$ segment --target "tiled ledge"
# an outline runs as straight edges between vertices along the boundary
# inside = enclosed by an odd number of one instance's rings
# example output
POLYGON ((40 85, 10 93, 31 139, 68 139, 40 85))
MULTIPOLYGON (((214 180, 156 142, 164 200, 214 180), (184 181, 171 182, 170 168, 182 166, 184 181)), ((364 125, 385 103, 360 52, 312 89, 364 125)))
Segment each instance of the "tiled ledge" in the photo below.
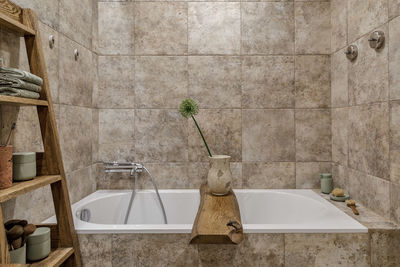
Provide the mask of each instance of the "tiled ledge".
POLYGON ((400 230, 400 226, 394 222, 382 216, 377 214, 361 204, 357 203, 357 208, 360 214, 361 215, 354 215, 351 209, 347 206, 345 202, 339 202, 330 200, 329 195, 321 193, 319 189, 315 189, 314 191, 333 204, 348 215, 350 216, 366 227, 367 227, 370 232, 374 230, 400 230))

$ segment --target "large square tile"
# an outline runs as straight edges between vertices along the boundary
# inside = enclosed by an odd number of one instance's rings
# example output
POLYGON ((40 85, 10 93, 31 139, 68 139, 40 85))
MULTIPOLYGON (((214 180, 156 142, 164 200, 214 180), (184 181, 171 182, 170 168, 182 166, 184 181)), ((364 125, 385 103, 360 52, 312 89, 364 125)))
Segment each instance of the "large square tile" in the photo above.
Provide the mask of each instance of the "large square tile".
POLYGON ((295 70, 296 76, 295 80, 296 96, 296 108, 320 108, 329 107, 331 102, 330 95, 331 88, 330 77, 330 69, 331 67, 330 56, 297 56, 296 59, 295 70))
POLYGON ((247 3, 242 3, 241 21, 242 23, 242 54, 293 54, 294 50, 294 30, 293 3, 265 2, 249 2, 247 3))
POLYGON ((243 97, 242 104, 243 108, 293 108, 295 103, 294 70, 294 57, 278 56, 249 56, 242 59, 242 91, 243 97))
MULTIPOLYGON (((200 110, 198 115, 195 117, 202 131, 212 154, 215 155, 227 155, 231 156, 231 162, 241 162, 242 142, 242 135, 241 131, 242 119, 241 110, 237 109, 207 109, 205 110, 200 110)), ((188 141, 189 149, 189 161, 209 161, 207 150, 197 129, 193 121, 189 117, 189 137, 188 141)))
POLYGON ((369 174, 380 178, 389 179, 389 108, 387 103, 373 105, 352 107, 349 110, 349 129, 348 133, 349 143, 349 167, 369 174))
POLYGON ((188 68, 189 76, 189 96, 197 101, 200 108, 241 108, 241 62, 239 57, 215 56, 190 56, 188 68))
POLYGON ((242 113, 242 122, 243 145, 243 161, 267 162, 270 161, 294 161, 295 157, 295 143, 294 110, 243 110, 242 113))
POLYGON ((135 61, 134 57, 128 56, 99 56, 98 61, 98 81, 97 104, 97 108, 133 108, 135 105, 135 100, 134 96, 135 92, 134 84, 135 78, 135 61))
POLYGON ((135 55, 173 54, 174 55, 187 53, 187 3, 180 2, 176 3, 172 2, 142 2, 138 3, 135 3, 135 55))
POLYGON ((238 54, 240 51, 240 37, 241 33, 240 26, 240 3, 228 2, 229 3, 207 2, 189 2, 188 21, 189 54, 238 54))
POLYGON ((295 167, 295 162, 282 162, 260 163, 249 163, 245 162, 243 165, 243 188, 247 188, 258 189, 262 188, 273 189, 292 189, 296 188, 295 167))
POLYGON ((187 57, 164 57, 159 56, 153 57, 148 56, 144 57, 136 57, 135 88, 136 108, 178 108, 180 103, 187 95, 188 82, 187 57))
POLYGON ((330 2, 295 2, 295 21, 296 25, 295 34, 296 47, 295 49, 297 54, 330 54, 331 48, 330 14, 330 2))
POLYGON ((171 162, 178 162, 187 161, 188 157, 187 144, 187 120, 178 111, 174 110, 144 109, 139 109, 135 111, 135 145, 137 158, 142 162, 162 162, 166 161, 171 162))
POLYGON ((296 161, 331 161, 331 117, 330 110, 296 110, 296 161))

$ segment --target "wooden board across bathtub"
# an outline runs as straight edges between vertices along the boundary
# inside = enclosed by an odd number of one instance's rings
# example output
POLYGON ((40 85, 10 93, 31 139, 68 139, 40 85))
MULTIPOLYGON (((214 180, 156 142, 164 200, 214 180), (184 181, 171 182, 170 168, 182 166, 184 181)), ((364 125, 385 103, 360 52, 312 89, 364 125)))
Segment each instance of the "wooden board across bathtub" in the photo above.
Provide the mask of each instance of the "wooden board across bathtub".
POLYGON ((218 196, 212 195, 207 184, 203 184, 200 189, 201 200, 196 218, 192 230, 190 242, 192 244, 239 244, 243 239, 243 232, 239 207, 235 194, 232 190, 226 196, 218 196), (229 226, 229 223, 233 224, 235 226, 229 226))

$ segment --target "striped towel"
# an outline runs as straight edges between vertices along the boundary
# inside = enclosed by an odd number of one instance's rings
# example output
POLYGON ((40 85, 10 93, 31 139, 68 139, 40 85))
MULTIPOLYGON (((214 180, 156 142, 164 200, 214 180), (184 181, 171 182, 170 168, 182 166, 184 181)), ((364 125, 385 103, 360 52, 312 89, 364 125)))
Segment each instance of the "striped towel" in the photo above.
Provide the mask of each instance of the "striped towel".
POLYGON ((0 87, 0 95, 6 95, 11 96, 28 98, 37 99, 40 97, 40 94, 36 92, 20 89, 9 87, 0 87))
POLYGON ((23 71, 18 69, 5 67, 0 67, 0 74, 10 78, 15 78, 20 79, 26 82, 35 84, 39 86, 41 86, 43 83, 43 79, 29 72, 23 71))
POLYGON ((8 77, 6 75, 0 74, 0 87, 10 87, 19 89, 23 89, 39 93, 41 91, 41 87, 38 85, 24 81, 20 79, 8 77))

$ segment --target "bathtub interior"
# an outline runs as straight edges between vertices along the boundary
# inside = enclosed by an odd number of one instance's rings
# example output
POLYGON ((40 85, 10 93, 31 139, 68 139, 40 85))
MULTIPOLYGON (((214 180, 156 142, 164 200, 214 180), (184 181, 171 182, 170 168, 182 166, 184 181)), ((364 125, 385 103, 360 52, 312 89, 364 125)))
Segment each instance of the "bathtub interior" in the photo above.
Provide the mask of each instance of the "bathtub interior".
MULTIPOLYGON (((128 232, 147 233, 190 233, 200 202, 199 190, 160 190, 160 194, 164 204, 168 220, 168 225, 164 224, 160 205, 153 190, 142 190, 137 192, 127 225, 123 224, 124 219, 127 209, 131 191, 127 190, 98 190, 72 206, 75 224, 78 233, 128 232), (85 222, 79 219, 82 209, 89 209, 91 214, 89 222, 85 222)), ((304 190, 298 189, 292 190, 240 189, 235 191, 239 204, 244 231, 251 233, 341 233, 347 232, 352 233, 368 232, 365 227, 311 190, 304 190)), ((56 218, 51 218, 45 222, 52 222, 56 218)))

